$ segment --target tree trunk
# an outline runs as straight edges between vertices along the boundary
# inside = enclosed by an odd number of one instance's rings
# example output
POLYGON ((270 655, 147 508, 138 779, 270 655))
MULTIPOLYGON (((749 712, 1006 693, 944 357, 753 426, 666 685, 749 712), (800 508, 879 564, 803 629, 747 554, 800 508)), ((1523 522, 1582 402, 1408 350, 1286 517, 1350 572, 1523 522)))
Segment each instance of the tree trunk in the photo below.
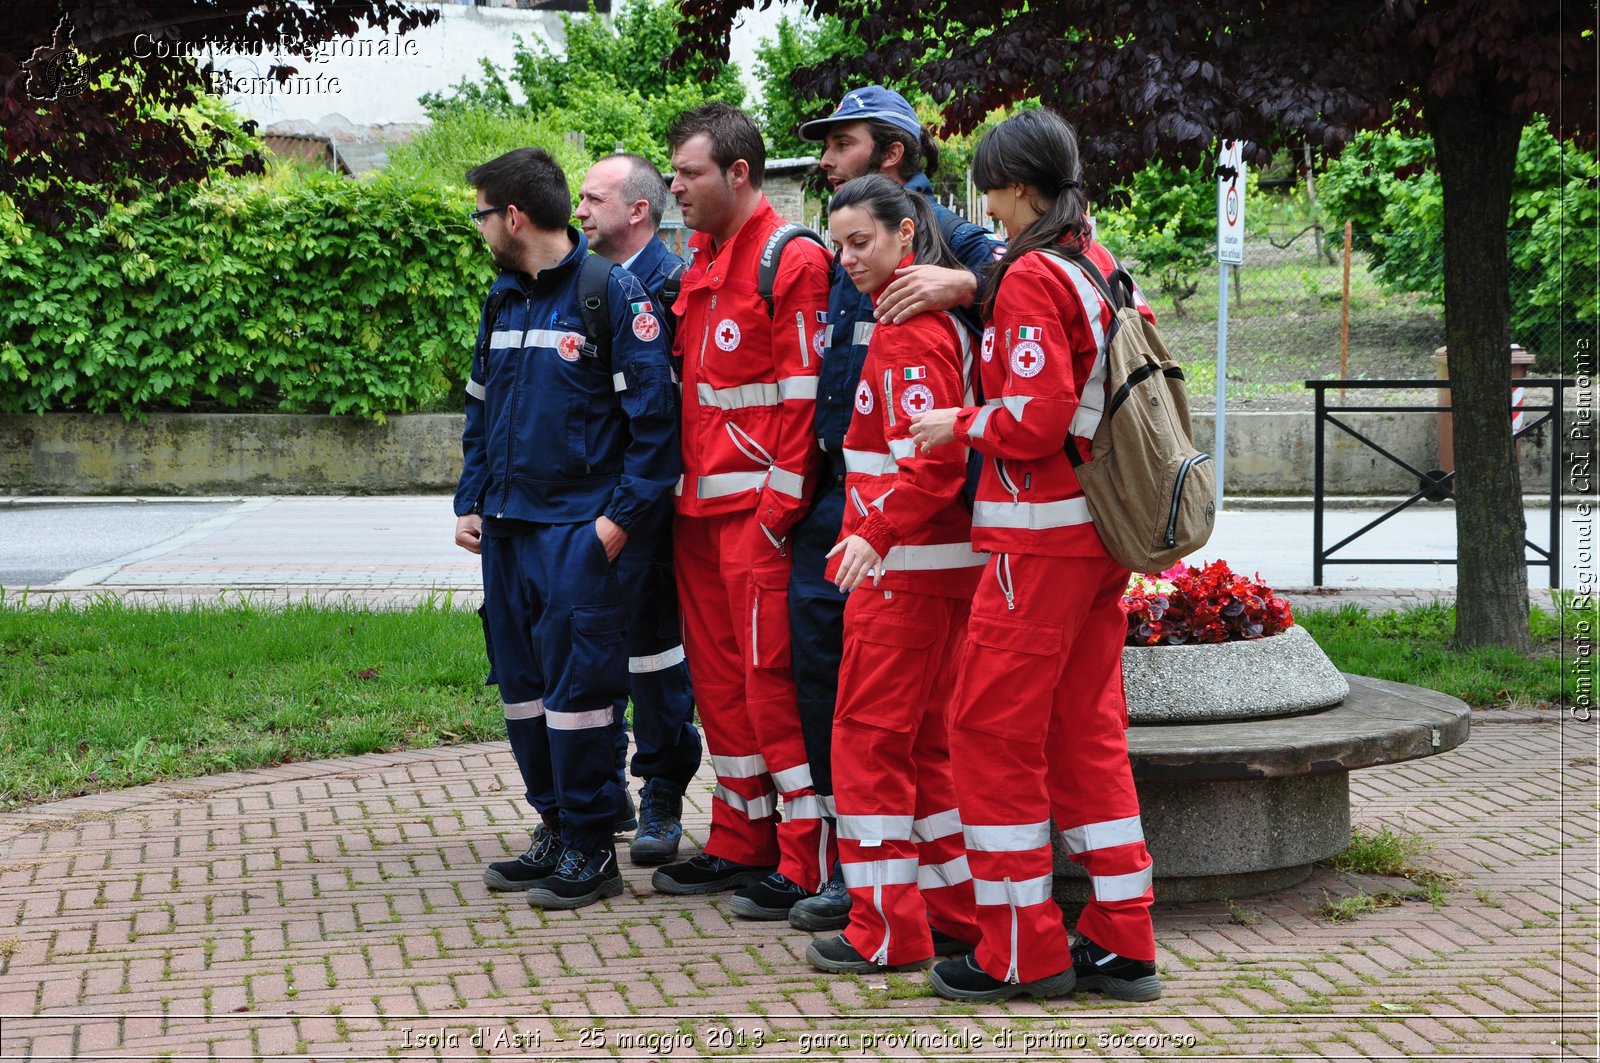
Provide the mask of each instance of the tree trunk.
POLYGON ((1443 262, 1445 326, 1453 409, 1458 553, 1456 643, 1463 646, 1501 646, 1525 651, 1531 648, 1522 488, 1510 427, 1509 290, 1507 224, 1517 148, 1525 118, 1511 112, 1509 93, 1485 79, 1476 93, 1460 85, 1448 100, 1428 99, 1424 111, 1434 142, 1443 191, 1443 262))

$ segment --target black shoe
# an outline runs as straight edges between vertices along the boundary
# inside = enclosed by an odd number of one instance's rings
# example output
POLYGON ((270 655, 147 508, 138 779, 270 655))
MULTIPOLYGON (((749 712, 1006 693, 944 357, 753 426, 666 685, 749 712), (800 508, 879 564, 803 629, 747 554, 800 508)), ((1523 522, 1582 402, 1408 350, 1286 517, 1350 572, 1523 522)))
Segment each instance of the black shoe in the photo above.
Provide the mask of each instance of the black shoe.
POLYGON ((966 942, 934 929, 931 931, 934 955, 957 957, 973 952, 976 947, 975 943, 966 942))
POLYGON ((639 825, 630 847, 630 859, 636 865, 653 865, 666 863, 676 858, 681 838, 682 795, 664 780, 652 779, 641 790, 639 806, 639 825))
POLYGON ((623 892, 623 881, 613 849, 609 846, 601 851, 587 854, 571 847, 563 852, 561 861, 555 873, 537 883, 527 891, 528 904, 534 908, 564 910, 582 907, 604 898, 618 896, 623 892))
POLYGON ((852 901, 842 879, 831 877, 819 893, 795 903, 789 910, 788 917, 791 928, 814 932, 841 931, 848 925, 852 901))
POLYGON ((677 895, 701 895, 731 890, 757 882, 776 869, 771 867, 744 865, 701 853, 689 859, 657 869, 652 876, 652 887, 659 892, 677 895))
POLYGON ((625 808, 623 812, 614 822, 612 826, 612 834, 618 834, 628 833, 636 830, 639 824, 636 807, 631 793, 624 785, 623 790, 625 801, 625 808))
POLYGON ((734 913, 748 919, 759 920, 785 920, 796 903, 812 895, 808 890, 775 871, 764 878, 737 891, 728 905, 734 913))
POLYGON ((517 859, 492 863, 484 870, 483 879, 488 889, 504 892, 524 891, 537 881, 555 873, 560 861, 562 849, 557 832, 548 826, 541 824, 533 833, 529 849, 517 859))
POLYGON ((932 963, 931 958, 909 963, 894 965, 879 964, 861 956, 845 937, 839 936, 815 939, 807 949, 806 958, 818 970, 833 973, 869 973, 925 969, 932 963))
POLYGON ((1143 1002, 1157 1000, 1161 995, 1161 984, 1154 962, 1139 961, 1117 955, 1097 945, 1089 939, 1080 935, 1072 947, 1072 956, 1078 985, 1085 990, 1098 992, 1124 1001, 1143 1002))
POLYGON ((1027 982, 1011 983, 995 979, 981 969, 971 953, 962 957, 945 960, 935 965, 930 974, 930 983, 940 996, 954 1000, 978 1002, 1002 1001, 1023 994, 1036 998, 1065 996, 1072 992, 1076 984, 1074 970, 1069 968, 1059 974, 1027 982))

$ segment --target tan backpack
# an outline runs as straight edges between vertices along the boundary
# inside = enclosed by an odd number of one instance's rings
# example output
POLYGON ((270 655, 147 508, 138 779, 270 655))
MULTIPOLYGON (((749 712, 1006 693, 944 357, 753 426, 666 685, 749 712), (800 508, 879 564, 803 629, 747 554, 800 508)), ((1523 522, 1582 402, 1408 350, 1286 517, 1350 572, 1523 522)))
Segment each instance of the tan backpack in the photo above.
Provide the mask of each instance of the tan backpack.
MULTIPOLYGON (((1077 288, 1075 274, 1090 282, 1114 311, 1101 356, 1105 363, 1090 377, 1104 380, 1104 400, 1098 423, 1092 430, 1091 460, 1084 462, 1070 433, 1064 450, 1075 469, 1098 534, 1112 557, 1137 573, 1159 572, 1207 543, 1214 525, 1216 490, 1214 466, 1209 455, 1193 446, 1184 376, 1153 325, 1134 306, 1132 278, 1119 267, 1108 284, 1100 269, 1084 255, 1046 248, 1077 288)), ((1085 300, 1087 312, 1094 313, 1092 301, 1085 300)))

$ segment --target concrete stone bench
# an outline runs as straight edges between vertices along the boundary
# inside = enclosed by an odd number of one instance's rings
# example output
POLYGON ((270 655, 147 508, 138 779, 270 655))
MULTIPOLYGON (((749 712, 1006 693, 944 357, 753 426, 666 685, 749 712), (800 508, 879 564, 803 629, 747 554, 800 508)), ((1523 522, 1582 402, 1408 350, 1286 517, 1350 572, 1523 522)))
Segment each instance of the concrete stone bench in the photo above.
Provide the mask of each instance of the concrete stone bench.
MULTIPOLYGON (((1337 705, 1291 717, 1129 727, 1128 738, 1146 840, 1153 857, 1157 903, 1240 897, 1277 890, 1308 879, 1315 864, 1348 846, 1350 831, 1348 776, 1350 771, 1433 755, 1455 748, 1469 738, 1471 710, 1465 703, 1448 695, 1414 686, 1345 674, 1351 692, 1337 705)), ((1088 883, 1080 867, 1068 860, 1056 834, 1056 897, 1062 903, 1081 904, 1088 896, 1088 883)))

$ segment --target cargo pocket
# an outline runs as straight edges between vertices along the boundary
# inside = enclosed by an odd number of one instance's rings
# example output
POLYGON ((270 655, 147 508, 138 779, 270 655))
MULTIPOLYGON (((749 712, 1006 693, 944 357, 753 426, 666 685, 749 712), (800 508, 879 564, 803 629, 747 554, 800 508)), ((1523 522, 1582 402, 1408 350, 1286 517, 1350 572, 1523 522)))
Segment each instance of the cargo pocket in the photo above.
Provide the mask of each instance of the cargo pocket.
POLYGON ((875 616, 847 631, 839 677, 840 682, 836 720, 903 733, 911 730, 914 721, 921 719, 924 704, 932 694, 932 678, 939 669, 925 658, 929 650, 928 633, 875 616))
POLYGON ((975 613, 969 619, 967 654, 962 666, 961 689, 952 713, 952 728, 979 732, 1012 741, 1042 742, 1049 726, 1055 688, 1065 663, 1059 657, 1064 635, 1063 626, 975 613))
POLYGON ((788 608, 788 570, 770 572, 756 571, 750 576, 751 599, 749 604, 750 640, 750 655, 752 666, 761 669, 787 669, 792 667, 790 618, 788 608))
POLYGON ((567 700, 570 707, 581 709, 611 702, 626 695, 628 690, 627 656, 625 642, 625 609, 619 605, 574 607, 571 616, 571 647, 567 668, 567 700))

